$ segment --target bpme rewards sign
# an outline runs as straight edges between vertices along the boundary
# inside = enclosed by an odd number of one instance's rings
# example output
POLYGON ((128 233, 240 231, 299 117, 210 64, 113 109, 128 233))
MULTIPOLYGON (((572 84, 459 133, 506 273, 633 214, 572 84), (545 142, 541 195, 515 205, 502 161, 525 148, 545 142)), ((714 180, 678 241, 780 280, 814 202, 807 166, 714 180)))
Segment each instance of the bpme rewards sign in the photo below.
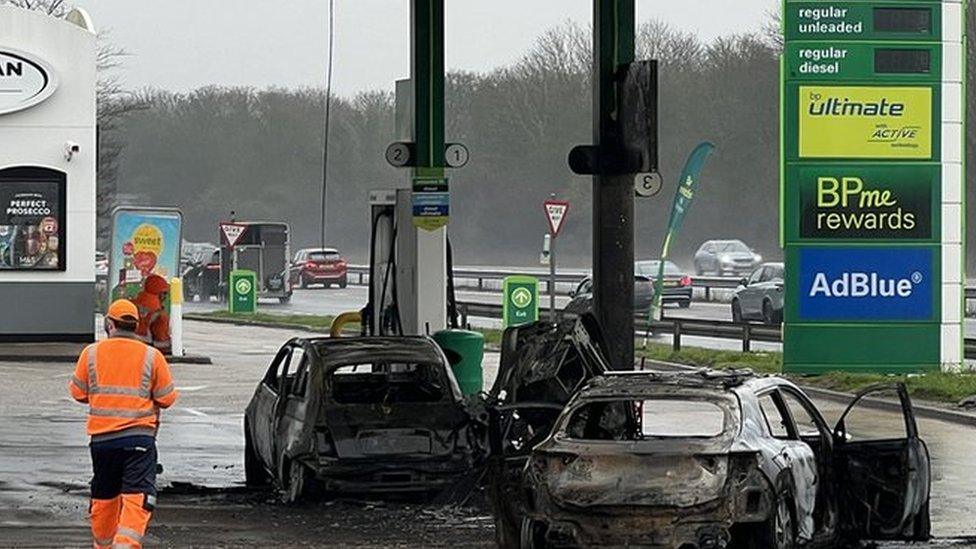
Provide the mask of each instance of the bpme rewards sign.
POLYGON ((784 367, 788 372, 815 373, 830 371, 908 372, 959 368, 963 361, 963 231, 964 209, 963 147, 964 3, 957 1, 837 2, 784 0, 785 42, 783 61, 781 235, 786 257, 786 302, 784 314, 784 367))

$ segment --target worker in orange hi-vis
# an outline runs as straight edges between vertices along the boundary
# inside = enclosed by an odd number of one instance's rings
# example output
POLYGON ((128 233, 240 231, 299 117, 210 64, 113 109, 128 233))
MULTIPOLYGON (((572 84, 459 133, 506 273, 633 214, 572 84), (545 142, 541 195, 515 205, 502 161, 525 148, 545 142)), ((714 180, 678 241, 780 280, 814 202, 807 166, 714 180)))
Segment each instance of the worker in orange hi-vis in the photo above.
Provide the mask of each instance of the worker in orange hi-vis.
POLYGON ((143 290, 131 301, 136 305, 139 312, 139 321, 135 333, 142 341, 155 347, 165 354, 171 354, 170 320, 164 305, 170 287, 168 281, 160 275, 150 274, 143 282, 143 290))
POLYGON ((109 338, 90 345, 80 354, 73 378, 69 382, 69 390, 75 400, 89 405, 87 431, 91 438, 90 446, 94 475, 91 485, 90 519, 95 548, 140 548, 156 502, 155 480, 157 463, 155 438, 159 423, 159 410, 172 406, 177 398, 169 366, 160 351, 141 342, 135 334, 140 312, 129 300, 117 300, 111 304, 105 318, 105 328, 109 338))

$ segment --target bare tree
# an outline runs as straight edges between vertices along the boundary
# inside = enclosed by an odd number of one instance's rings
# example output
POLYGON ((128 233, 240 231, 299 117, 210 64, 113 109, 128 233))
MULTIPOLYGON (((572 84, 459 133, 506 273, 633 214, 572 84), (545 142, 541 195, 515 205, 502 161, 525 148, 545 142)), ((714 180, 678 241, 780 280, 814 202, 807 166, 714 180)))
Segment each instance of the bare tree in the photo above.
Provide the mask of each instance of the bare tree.
POLYGON ((26 9, 43 12, 56 17, 63 17, 70 10, 70 6, 63 0, 6 0, 1 3, 3 3, 26 9))

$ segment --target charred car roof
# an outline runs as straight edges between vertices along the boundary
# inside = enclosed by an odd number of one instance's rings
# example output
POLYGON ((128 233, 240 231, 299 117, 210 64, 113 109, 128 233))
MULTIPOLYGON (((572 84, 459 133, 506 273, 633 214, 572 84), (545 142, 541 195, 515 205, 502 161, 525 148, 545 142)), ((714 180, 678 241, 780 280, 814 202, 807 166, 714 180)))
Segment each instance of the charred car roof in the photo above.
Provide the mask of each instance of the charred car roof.
POLYGON ((628 371, 608 372, 591 380, 580 392, 579 398, 636 395, 647 392, 658 392, 664 387, 714 389, 725 391, 739 387, 750 381, 762 379, 749 370, 740 370, 720 371, 703 369, 685 372, 628 371))
POLYGON ((430 338, 423 336, 403 336, 397 337, 313 338, 305 340, 313 347, 320 358, 320 365, 334 367, 361 362, 369 362, 406 361, 420 363, 445 363, 444 356, 435 342, 430 338))

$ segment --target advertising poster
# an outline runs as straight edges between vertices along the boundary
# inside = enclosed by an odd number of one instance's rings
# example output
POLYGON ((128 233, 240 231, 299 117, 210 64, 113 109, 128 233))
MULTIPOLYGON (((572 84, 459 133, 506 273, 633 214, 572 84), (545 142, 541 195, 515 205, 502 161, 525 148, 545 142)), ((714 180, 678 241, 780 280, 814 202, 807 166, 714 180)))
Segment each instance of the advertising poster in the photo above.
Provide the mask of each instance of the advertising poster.
POLYGON ((42 270, 65 271, 64 254, 64 185, 57 181, 3 181, 0 185, 0 270, 42 270))
MULTIPOLYGON (((179 266, 181 242, 182 214, 177 210, 119 209, 114 213, 110 262, 110 301, 121 298, 134 298, 142 289, 143 280, 151 274, 156 274, 168 280, 175 276, 179 276, 179 266)), ((169 305, 167 300, 166 307, 168 312, 169 305)))
POLYGON ((928 240, 938 235, 937 211, 942 174, 939 165, 900 164, 817 164, 789 168, 789 194, 799 200, 799 238, 817 240, 928 240))
POLYGON ((931 87, 865 87, 843 86, 800 86, 799 91, 799 154, 801 158, 828 158, 845 159, 864 158, 929 160, 933 153, 933 91, 931 87))

